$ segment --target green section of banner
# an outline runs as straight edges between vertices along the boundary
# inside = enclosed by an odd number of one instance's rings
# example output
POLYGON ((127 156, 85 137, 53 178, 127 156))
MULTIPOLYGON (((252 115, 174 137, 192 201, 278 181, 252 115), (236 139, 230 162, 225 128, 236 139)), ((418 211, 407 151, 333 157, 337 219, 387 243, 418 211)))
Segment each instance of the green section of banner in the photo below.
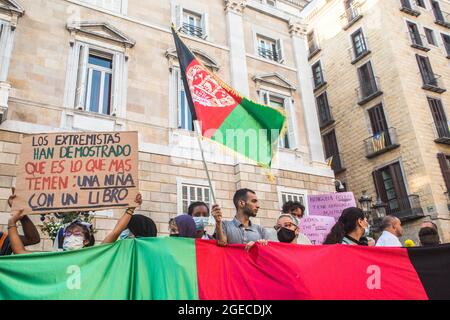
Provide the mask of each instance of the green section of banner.
POLYGON ((63 299, 72 300, 98 300, 109 299, 116 300, 135 299, 176 300, 180 299, 187 300, 198 299, 198 291, 195 243, 193 239, 173 238, 164 237, 158 238, 123 240, 110 245, 103 245, 71 252, 51 253, 38 253, 5 257, 0 257, 0 300, 12 299, 17 300, 63 299))
POLYGON ((284 134, 286 117, 279 110, 266 106, 257 104, 245 98, 240 103, 223 122, 212 138, 215 141, 252 160, 265 167, 270 167, 279 136, 284 134))

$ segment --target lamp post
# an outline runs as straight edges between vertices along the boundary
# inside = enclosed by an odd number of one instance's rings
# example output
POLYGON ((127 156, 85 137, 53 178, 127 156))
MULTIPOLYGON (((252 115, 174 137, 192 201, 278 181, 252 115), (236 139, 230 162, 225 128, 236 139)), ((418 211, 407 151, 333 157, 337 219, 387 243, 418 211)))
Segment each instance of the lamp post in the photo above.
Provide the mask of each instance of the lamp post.
POLYGON ((377 229, 381 226, 381 223, 383 219, 386 215, 387 204, 382 201, 380 197, 378 197, 376 202, 372 207, 372 223, 374 228, 377 229))
POLYGON ((361 198, 357 201, 360 203, 360 207, 366 216, 367 217, 369 217, 371 210, 372 197, 371 197, 367 195, 367 191, 363 191, 361 198))

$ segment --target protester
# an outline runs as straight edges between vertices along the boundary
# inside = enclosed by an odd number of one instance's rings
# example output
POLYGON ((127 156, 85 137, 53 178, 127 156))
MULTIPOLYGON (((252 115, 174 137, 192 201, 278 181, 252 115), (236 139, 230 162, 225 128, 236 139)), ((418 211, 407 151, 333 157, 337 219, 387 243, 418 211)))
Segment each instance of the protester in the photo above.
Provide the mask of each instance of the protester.
POLYGON ((377 247, 402 247, 402 244, 399 239, 403 234, 403 229, 401 225, 401 221, 397 217, 391 216, 387 216, 383 218, 381 226, 383 231, 376 244, 377 247))
POLYGON ((434 222, 430 221, 426 221, 422 222, 422 223, 420 227, 420 229, 427 227, 429 227, 435 229, 437 231, 438 231, 438 227, 437 226, 434 222))
MULTIPOLYGON (((65 230, 64 234, 63 247, 63 251, 68 251, 77 250, 86 247, 92 246, 95 244, 95 240, 93 236, 93 231, 84 224, 77 220, 69 225, 65 230)), ((10 231, 9 235, 12 249, 15 254, 22 254, 31 253, 31 251, 26 250, 22 241, 18 234, 17 229, 16 223, 23 218, 23 210, 19 210, 9 219, 8 224, 8 228, 10 231)))
POLYGON ((196 238, 204 239, 209 240, 213 239, 212 236, 208 235, 205 228, 208 224, 210 212, 209 213, 209 208, 207 204, 203 202, 194 202, 189 205, 188 211, 188 215, 193 217, 195 223, 196 229, 196 238))
POLYGON ((129 207, 122 216, 117 223, 113 230, 107 235, 103 241, 103 243, 110 243, 115 242, 118 238, 123 239, 131 238, 150 237, 157 237, 157 229, 156 225, 153 220, 143 215, 138 214, 134 214, 136 208, 142 204, 142 197, 140 193, 137 193, 135 200, 136 207, 129 207))
POLYGON ((298 219, 302 219, 304 216, 305 208, 300 202, 296 201, 289 201, 285 203, 282 208, 282 212, 285 214, 290 214, 297 218, 298 219))
POLYGON ((234 195, 233 200, 236 210, 236 215, 232 221, 222 221, 222 213, 221 208, 217 205, 213 205, 212 213, 216 221, 216 236, 219 246, 225 246, 228 244, 247 244, 247 250, 252 242, 257 242, 263 245, 267 245, 267 236, 264 228, 251 222, 249 218, 256 217, 259 209, 259 202, 255 192, 249 189, 240 189, 234 195))
MULTIPOLYGON (((38 231, 36 227, 28 216, 24 215, 20 219, 24 235, 19 235, 20 239, 24 246, 28 246, 33 245, 40 243, 40 236, 38 231)), ((0 232, 0 256, 8 255, 12 254, 13 250, 12 250, 10 238, 7 232, 0 232)), ((15 192, 15 188, 12 188, 12 195, 8 199, 8 203, 9 207, 12 207, 13 202, 16 197, 15 192)), ((10 228, 8 225, 8 231, 10 228)))
POLYGON ((196 233, 197 235, 194 219, 189 215, 181 215, 174 218, 175 219, 170 219, 169 224, 170 236, 173 237, 196 238, 196 233))
POLYGON ((358 208, 352 207, 344 210, 338 221, 333 227, 331 231, 327 236, 324 244, 334 244, 357 245, 363 245, 360 241, 363 236, 367 237, 370 231, 370 227, 364 214, 362 210, 358 208))
POLYGON ((420 245, 425 247, 438 245, 441 243, 440 238, 438 232, 435 228, 431 227, 422 227, 419 231, 419 235, 420 245))

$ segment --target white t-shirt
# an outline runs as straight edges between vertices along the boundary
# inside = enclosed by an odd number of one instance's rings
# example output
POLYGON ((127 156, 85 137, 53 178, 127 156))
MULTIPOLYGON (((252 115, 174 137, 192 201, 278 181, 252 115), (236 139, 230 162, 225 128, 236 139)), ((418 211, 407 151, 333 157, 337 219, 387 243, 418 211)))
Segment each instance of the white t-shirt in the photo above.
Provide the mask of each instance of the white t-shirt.
POLYGON ((402 247, 402 245, 400 241, 396 236, 391 233, 387 231, 383 231, 383 232, 378 240, 376 244, 376 246, 380 247, 402 247))

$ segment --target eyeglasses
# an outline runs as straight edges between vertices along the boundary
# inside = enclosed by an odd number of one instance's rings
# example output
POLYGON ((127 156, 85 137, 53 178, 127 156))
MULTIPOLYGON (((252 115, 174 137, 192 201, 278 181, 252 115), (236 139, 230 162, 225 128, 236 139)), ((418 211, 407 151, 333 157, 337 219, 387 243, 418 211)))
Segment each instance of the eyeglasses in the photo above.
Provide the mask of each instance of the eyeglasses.
POLYGON ((278 224, 274 226, 274 229, 278 231, 282 228, 289 228, 293 227, 297 228, 297 227, 294 223, 290 222, 287 222, 282 225, 278 224))

